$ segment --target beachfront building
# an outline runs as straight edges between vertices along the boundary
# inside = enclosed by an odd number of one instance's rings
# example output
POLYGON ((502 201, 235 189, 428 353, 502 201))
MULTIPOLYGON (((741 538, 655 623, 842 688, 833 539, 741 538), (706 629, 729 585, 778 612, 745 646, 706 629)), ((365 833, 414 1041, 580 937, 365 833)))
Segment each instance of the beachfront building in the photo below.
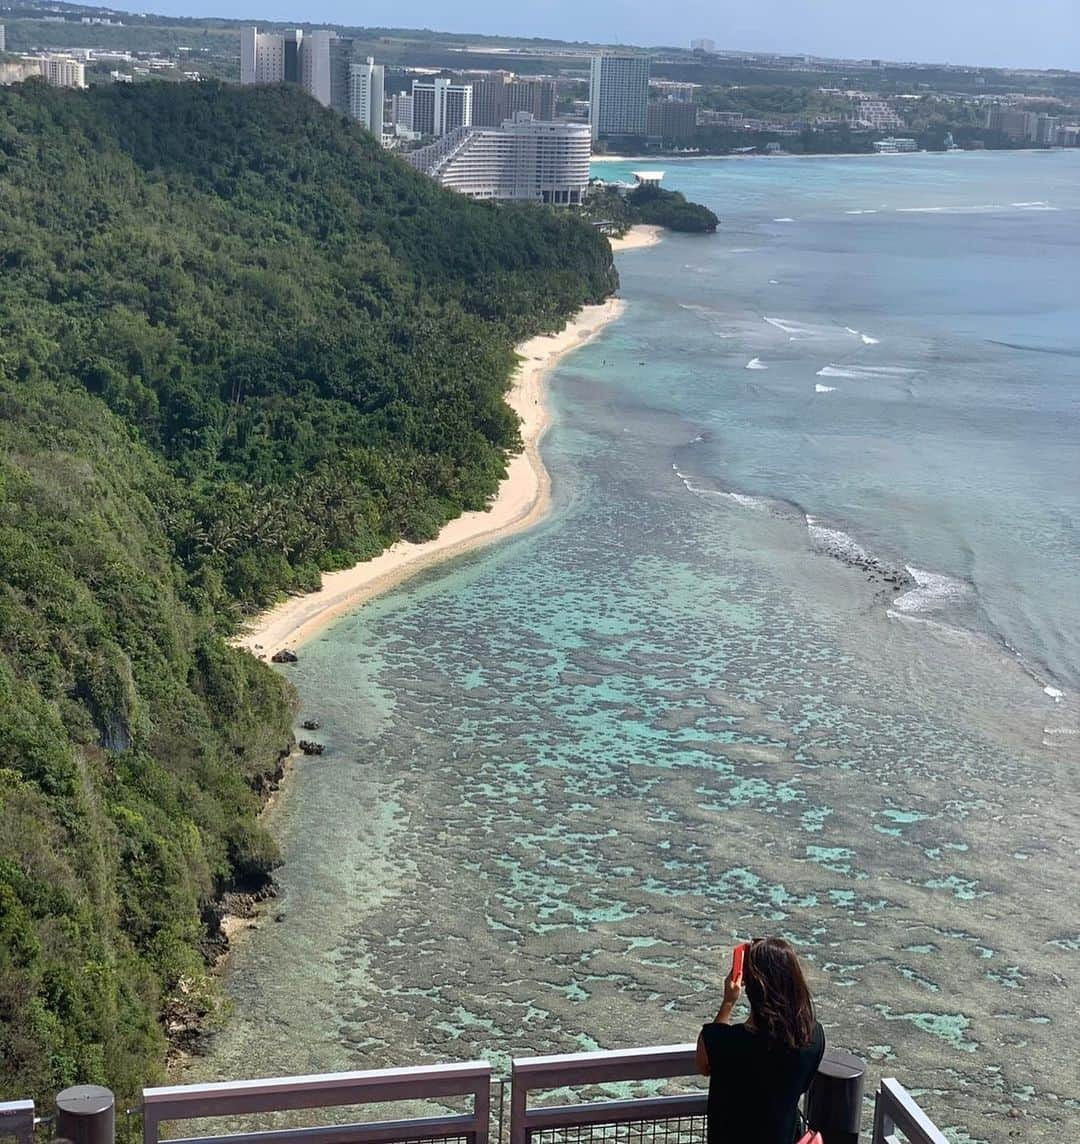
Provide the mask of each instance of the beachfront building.
POLYGON ((472 84, 456 83, 447 77, 436 77, 431 79, 414 79, 412 86, 412 129, 422 135, 441 137, 461 127, 472 125, 472 84))
POLYGON ((496 128, 459 127, 435 143, 404 156, 409 163, 447 187, 472 198, 528 201, 566 206, 582 204, 588 186, 592 136, 588 125, 561 121, 537 121, 529 112, 520 112, 496 128))
POLYGON ((590 81, 590 125, 593 139, 609 136, 644 136, 647 132, 649 75, 649 58, 641 55, 597 55, 592 58, 590 81))
POLYGON ((376 65, 372 57, 367 57, 364 62, 352 62, 349 66, 349 114, 377 137, 381 138, 384 118, 384 68, 380 65, 376 65))
POLYGON ((4 25, 0 24, 0 52, 6 51, 6 34, 4 25))

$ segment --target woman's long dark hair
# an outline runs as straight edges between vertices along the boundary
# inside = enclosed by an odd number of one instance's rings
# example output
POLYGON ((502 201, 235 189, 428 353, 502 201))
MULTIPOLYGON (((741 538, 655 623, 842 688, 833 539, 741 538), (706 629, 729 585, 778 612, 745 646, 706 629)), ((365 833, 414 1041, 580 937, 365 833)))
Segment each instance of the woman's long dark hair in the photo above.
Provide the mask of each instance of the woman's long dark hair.
POLYGON ((809 1045, 813 1039, 815 1019, 812 1001, 796 954, 792 946, 784 939, 769 937, 753 940, 746 953, 743 970, 743 982, 751 1009, 754 1030, 766 1036, 770 1041, 791 1049, 800 1049, 809 1045))

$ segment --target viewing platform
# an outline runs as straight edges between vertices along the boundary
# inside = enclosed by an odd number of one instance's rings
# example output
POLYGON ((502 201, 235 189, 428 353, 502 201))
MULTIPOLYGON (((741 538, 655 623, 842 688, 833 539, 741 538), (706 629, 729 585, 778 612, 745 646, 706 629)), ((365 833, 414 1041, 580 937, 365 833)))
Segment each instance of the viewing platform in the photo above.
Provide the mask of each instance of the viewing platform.
MULTIPOLYGON (((137 1108, 117 1111, 110 1091, 89 1085, 68 1089, 57 1097, 57 1109, 39 1117, 32 1100, 0 1103, 0 1136, 22 1144, 63 1139, 78 1144, 112 1144, 118 1135, 131 1140, 140 1128, 143 1144, 703 1144, 706 1138, 706 1090, 696 1069, 694 1044, 512 1059, 509 1077, 497 1077, 488 1061, 146 1088, 137 1108), (225 1134, 187 1132, 186 1124, 228 1117, 225 1134), (365 1105, 374 1116, 342 1121, 325 1113, 365 1105), (281 1115, 307 1111, 314 1123, 282 1125, 281 1115), (251 1117, 275 1118, 271 1125, 249 1126, 251 1117), (644 1095, 629 1094, 636 1083, 644 1095)), ((873 1144, 948 1144, 945 1138, 896 1079, 882 1079, 871 1105, 863 1099, 861 1062, 845 1053, 827 1054, 804 1102, 810 1126, 823 1132, 825 1144, 858 1144, 860 1138, 873 1144)))

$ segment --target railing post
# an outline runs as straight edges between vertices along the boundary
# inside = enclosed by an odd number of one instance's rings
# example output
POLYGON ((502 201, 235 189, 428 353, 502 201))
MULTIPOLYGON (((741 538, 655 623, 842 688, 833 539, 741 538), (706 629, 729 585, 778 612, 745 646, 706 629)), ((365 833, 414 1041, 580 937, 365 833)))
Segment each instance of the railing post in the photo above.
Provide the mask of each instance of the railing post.
POLYGON ((527 1094, 527 1085, 525 1079, 519 1072, 516 1061, 511 1063, 511 1108, 510 1131, 510 1144, 526 1144, 527 1137, 526 1124, 527 1094))
POLYGON ((476 1123, 475 1144, 488 1144, 490 1128, 490 1096, 492 1079, 489 1071, 487 1075, 483 1076, 477 1086, 474 1099, 474 1112, 476 1123))
POLYGON ((94 1085, 79 1085, 63 1090, 56 1099, 58 1113, 56 1135, 77 1144, 115 1144, 115 1101, 113 1093, 109 1089, 94 1085))
POLYGON ((887 1144, 888 1139, 893 1131, 894 1126, 887 1114, 885 1097, 880 1087, 875 1094, 874 1121, 872 1144, 887 1144))
POLYGON ((826 1144, 857 1144, 861 1125, 863 1088, 866 1068, 863 1061, 852 1054, 839 1051, 825 1053, 807 1094, 807 1120, 810 1127, 822 1133, 826 1144))

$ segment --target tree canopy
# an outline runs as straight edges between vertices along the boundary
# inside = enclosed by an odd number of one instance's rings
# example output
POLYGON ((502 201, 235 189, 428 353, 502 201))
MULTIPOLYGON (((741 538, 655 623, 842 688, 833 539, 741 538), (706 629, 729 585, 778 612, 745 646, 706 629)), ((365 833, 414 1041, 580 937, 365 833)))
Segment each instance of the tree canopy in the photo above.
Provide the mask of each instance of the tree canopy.
POLYGON ((69 92, 30 83, 0 91, 0 1095, 44 1097, 73 1082, 106 1082, 126 1099, 161 1072, 165 1012, 211 1004, 203 957, 216 923, 211 901, 225 889, 262 885, 277 853, 256 819, 263 793, 289 742, 293 697, 278 675, 225 641, 246 614, 284 592, 315 587, 321 571, 371 556, 399 538, 425 539, 460 511, 485 507, 520 439, 505 397, 518 339, 560 326, 577 307, 608 295, 617 283, 607 242, 584 221, 548 208, 473 203, 445 191, 382 150, 369 135, 292 89, 150 84, 69 92))

